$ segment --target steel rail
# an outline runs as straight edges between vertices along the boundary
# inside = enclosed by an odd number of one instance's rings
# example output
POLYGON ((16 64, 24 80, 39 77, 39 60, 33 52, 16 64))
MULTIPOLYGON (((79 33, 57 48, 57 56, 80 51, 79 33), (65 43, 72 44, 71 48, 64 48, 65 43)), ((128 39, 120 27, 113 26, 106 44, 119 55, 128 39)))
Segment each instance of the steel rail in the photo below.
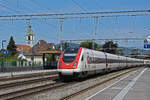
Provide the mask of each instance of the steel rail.
POLYGON ((0 86, 0 90, 8 88, 12 88, 13 86, 13 88, 19 86, 26 85, 39 82, 44 81, 51 80, 58 79, 58 75, 54 75, 56 76, 51 76, 43 78, 43 77, 36 79, 27 80, 23 81, 16 82, 12 82, 5 84, 1 84, 0 86))
POLYGON ((76 82, 71 82, 69 83, 53 83, 45 85, 35 87, 26 89, 13 92, 12 92, 5 94, 0 95, 0 98, 4 98, 4 97, 8 100, 15 100, 19 98, 22 98, 26 96, 37 94, 43 92, 52 90, 58 88, 62 87, 67 86, 70 84, 70 85, 75 83, 76 82))

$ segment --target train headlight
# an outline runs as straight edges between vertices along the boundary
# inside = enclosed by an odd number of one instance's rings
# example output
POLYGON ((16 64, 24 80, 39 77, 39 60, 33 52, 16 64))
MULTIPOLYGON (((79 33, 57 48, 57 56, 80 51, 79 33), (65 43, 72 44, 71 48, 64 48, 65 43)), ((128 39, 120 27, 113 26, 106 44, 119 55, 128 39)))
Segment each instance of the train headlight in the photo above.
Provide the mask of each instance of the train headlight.
POLYGON ((59 66, 62 66, 62 62, 61 63, 60 61, 59 66))
POLYGON ((75 62, 73 66, 73 68, 76 68, 77 64, 77 62, 75 62))

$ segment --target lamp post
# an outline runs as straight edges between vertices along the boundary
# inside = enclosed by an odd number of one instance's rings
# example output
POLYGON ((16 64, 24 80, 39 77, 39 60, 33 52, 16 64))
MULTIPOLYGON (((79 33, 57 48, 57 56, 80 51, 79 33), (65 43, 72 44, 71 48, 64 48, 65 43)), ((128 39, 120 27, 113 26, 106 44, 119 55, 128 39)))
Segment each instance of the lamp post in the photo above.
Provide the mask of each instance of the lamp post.
POLYGON ((2 57, 1 68, 2 72, 4 72, 4 53, 3 55, 4 49, 4 42, 6 42, 6 40, 2 40, 2 51, 1 49, 2 53, 2 57))
POLYGON ((4 49, 4 42, 6 42, 6 40, 2 40, 2 49, 4 49))

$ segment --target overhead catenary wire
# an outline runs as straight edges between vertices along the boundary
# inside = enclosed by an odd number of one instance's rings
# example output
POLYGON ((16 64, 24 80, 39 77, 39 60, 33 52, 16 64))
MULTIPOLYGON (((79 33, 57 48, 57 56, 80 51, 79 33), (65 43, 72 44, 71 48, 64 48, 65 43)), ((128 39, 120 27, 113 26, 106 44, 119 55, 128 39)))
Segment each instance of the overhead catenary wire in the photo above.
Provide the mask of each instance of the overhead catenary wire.
POLYGON ((135 13, 132 15, 136 15, 134 14, 140 12, 138 13, 142 13, 146 12, 150 13, 150 9, 146 10, 132 10, 118 11, 113 11, 101 12, 97 11, 99 12, 86 12, 72 13, 51 13, 37 14, 31 14, 17 15, 12 15, 0 16, 1 17, 17 17, 30 16, 61 16, 74 15, 88 15, 101 14, 109 14, 122 13, 135 13))
POLYGON ((16 15, 12 15, 0 16, 0 20, 9 20, 10 18, 16 20, 25 20, 29 19, 33 20, 48 19, 59 19, 64 18, 62 19, 75 18, 85 18, 100 17, 113 17, 128 16, 145 16, 150 15, 150 10, 132 10, 127 11, 119 11, 103 12, 96 12, 80 13, 57 13, 53 14, 55 13, 51 14, 53 13, 37 14, 32 14, 16 15), (135 13, 136 12, 138 13, 135 13))
POLYGON ((62 19, 60 18, 67 19, 72 19, 76 18, 74 19, 81 18, 88 18, 101 17, 121 17, 125 16, 123 17, 128 16, 150 16, 150 14, 130 14, 126 15, 107 15, 97 16, 99 15, 95 16, 78 16, 64 17, 59 16, 61 17, 47 17, 45 16, 41 17, 43 16, 39 17, 32 17, 34 16, 26 17, 9 17, 11 16, 8 17, 0 16, 0 20, 4 20, 2 21, 9 20, 41 20, 46 19, 44 20, 51 19, 62 19))
POLYGON ((77 5, 80 9, 86 12, 89 12, 84 8, 82 7, 79 3, 74 0, 72 0, 73 3, 77 5))
POLYGON ((23 11, 24 13, 26 12, 30 13, 28 12, 34 13, 38 13, 32 10, 33 9, 28 9, 28 8, 23 6, 22 4, 21 6, 21 2, 19 0, 15 3, 9 2, 5 0, 1 2, 4 2, 2 3, 8 6, 13 6, 11 7, 17 8, 17 11, 22 13, 23 11), (18 11, 18 9, 19 9, 19 10, 18 11))
POLYGON ((10 8, 2 4, 0 4, 0 6, 8 10, 9 11, 14 12, 18 12, 16 13, 20 12, 20 11, 10 8))
POLYGON ((31 2, 36 5, 41 9, 42 8, 48 11, 51 11, 51 9, 44 6, 45 7, 42 6, 41 8, 41 3, 40 5, 37 1, 33 0, 28 0, 31 2))
MULTIPOLYGON (((134 41, 132 40, 137 41, 142 41, 146 38, 114 38, 112 39, 94 39, 94 41, 115 41, 113 40, 118 41, 134 41)), ((80 42, 87 41, 91 41, 91 39, 81 39, 79 40, 61 40, 61 42, 80 42)))

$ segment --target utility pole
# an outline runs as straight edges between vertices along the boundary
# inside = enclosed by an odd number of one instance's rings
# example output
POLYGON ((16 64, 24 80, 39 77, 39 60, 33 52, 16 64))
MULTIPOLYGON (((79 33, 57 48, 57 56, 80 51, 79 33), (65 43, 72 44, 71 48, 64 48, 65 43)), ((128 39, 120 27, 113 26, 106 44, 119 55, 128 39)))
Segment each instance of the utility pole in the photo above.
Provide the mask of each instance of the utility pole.
POLYGON ((92 49, 96 49, 94 47, 94 36, 96 35, 97 31, 98 19, 98 17, 94 17, 94 31, 92 35, 92 49))
POLYGON ((62 40, 61 42, 62 38, 62 32, 63 22, 63 18, 60 18, 59 20, 60 28, 59 35, 60 47, 61 53, 62 51, 62 40))
POLYGON ((126 56, 128 57, 129 56, 128 53, 129 53, 128 50, 129 50, 128 43, 128 38, 126 41, 127 45, 127 49, 126 47, 127 52, 125 53, 127 53, 126 56))
POLYGON ((2 40, 2 51, 1 49, 2 53, 2 57, 1 68, 2 72, 4 72, 4 53, 3 55, 4 51, 4 42, 6 42, 6 40, 2 40))

